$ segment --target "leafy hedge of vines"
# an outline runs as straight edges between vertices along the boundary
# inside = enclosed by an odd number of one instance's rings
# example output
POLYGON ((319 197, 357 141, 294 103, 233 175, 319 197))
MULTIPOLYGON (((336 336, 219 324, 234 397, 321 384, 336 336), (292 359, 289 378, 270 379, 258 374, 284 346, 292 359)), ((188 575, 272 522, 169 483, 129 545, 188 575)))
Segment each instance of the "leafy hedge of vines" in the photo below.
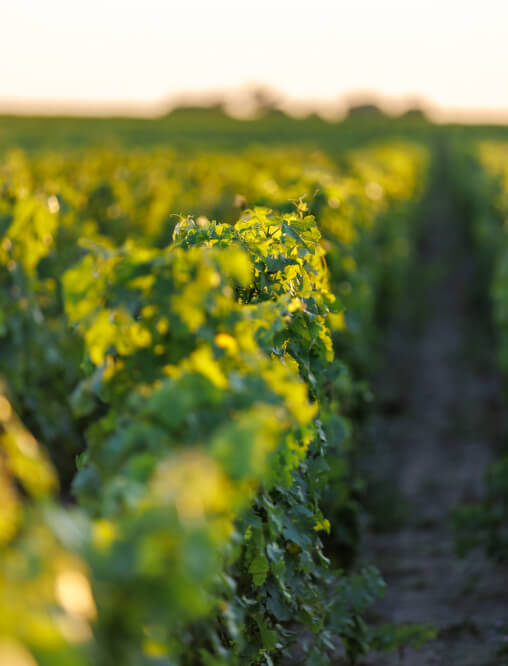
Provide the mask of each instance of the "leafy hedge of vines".
MULTIPOLYGON (((456 188, 465 206, 470 222, 471 235, 480 269, 479 297, 488 302, 488 315, 493 335, 498 366, 506 379, 508 371, 508 242, 506 230, 506 223, 508 212, 508 146, 504 141, 472 143, 466 146, 455 146, 453 157, 456 165, 456 188)), ((459 551, 464 552, 478 546, 483 547, 493 559, 503 562, 508 561, 508 450, 505 442, 501 442, 494 461, 486 471, 487 491, 483 500, 461 506, 454 514, 459 551)))
POLYGON ((5 386, 0 401, 0 557, 0 658, 27 666, 99 664, 272 664, 297 645, 305 664, 325 664, 338 639, 349 657, 427 638, 426 628, 368 627, 362 614, 385 587, 374 567, 346 576, 338 566, 349 562, 358 542, 351 416, 373 353, 373 329, 380 298, 395 299, 412 249, 409 212, 423 186, 427 159, 424 149, 408 145, 385 145, 351 153, 340 168, 322 153, 258 151, 192 157, 161 152, 130 154, 91 151, 83 157, 44 154, 30 161, 14 152, 0 169, 0 352, 5 386), (323 546, 324 534, 335 551, 333 566, 323 546), (48 449, 51 462, 14 413, 48 449), (218 212, 225 222, 212 221, 218 212))

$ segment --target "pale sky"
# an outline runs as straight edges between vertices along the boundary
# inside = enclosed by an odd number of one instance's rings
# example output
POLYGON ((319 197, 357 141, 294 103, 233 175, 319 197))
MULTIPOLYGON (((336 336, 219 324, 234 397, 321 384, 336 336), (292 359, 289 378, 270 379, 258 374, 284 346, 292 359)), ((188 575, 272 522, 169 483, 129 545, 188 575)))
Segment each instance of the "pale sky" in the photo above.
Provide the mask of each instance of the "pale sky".
POLYGON ((454 111, 480 111, 501 112, 508 122, 508 0, 355 0, 287 0, 188 0, 184 2, 165 0, 0 0, 0 110, 27 108, 120 108, 127 103, 147 113, 161 101, 181 92, 230 90, 250 82, 264 83, 284 93, 291 100, 308 100, 329 104, 355 91, 372 91, 396 100, 406 96, 426 98, 439 108, 454 111))

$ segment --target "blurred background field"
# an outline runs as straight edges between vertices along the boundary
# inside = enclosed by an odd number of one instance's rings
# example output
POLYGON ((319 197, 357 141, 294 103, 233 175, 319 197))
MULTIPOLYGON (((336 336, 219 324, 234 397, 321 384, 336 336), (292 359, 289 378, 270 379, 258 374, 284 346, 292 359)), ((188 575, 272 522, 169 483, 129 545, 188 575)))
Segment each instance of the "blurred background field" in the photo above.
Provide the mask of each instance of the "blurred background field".
POLYGON ((298 143, 310 149, 317 147, 336 152, 375 139, 403 138, 426 139, 429 135, 439 132, 467 139, 484 138, 508 138, 508 125, 484 125, 436 124, 427 119, 423 110, 415 109, 399 117, 387 115, 367 98, 364 104, 355 105, 343 121, 329 121, 314 113, 298 119, 276 109, 260 108, 258 117, 243 119, 233 118, 219 106, 212 108, 178 108, 159 118, 148 119, 127 117, 98 118, 94 117, 0 116, 0 149, 5 150, 21 148, 27 151, 84 149, 88 147, 127 148, 147 148, 160 147, 182 148, 196 152, 200 150, 237 150, 252 145, 264 145, 289 146, 298 143))

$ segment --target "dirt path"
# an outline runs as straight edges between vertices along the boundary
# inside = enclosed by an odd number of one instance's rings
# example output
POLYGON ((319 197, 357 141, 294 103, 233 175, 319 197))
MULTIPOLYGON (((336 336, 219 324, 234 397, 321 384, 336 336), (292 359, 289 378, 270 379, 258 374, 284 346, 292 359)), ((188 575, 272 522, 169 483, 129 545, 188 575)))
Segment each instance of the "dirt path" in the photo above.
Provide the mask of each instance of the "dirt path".
POLYGON ((373 451, 368 463, 387 487, 394 489, 397 500, 405 504, 405 518, 398 516, 399 526, 389 531, 368 533, 365 546, 366 558, 380 568, 388 584, 388 593, 374 610, 377 621, 432 623, 440 629, 437 641, 417 652, 408 650, 404 655, 374 656, 363 662, 371 666, 402 664, 406 666, 488 666, 508 664, 508 653, 503 658, 495 655, 503 640, 502 627, 508 632, 508 572, 494 565, 478 552, 463 560, 456 558, 448 513, 459 502, 482 496, 485 467, 491 458, 493 441, 500 437, 501 391, 500 382, 489 360, 479 363, 478 348, 471 348, 470 325, 472 320, 469 298, 475 277, 473 263, 466 247, 462 222, 455 213, 444 163, 437 176, 426 206, 420 261, 425 274, 431 277, 414 297, 424 300, 425 319, 417 335, 402 322, 388 334, 386 371, 380 378, 377 394, 389 393, 390 409, 371 420, 367 435, 373 451))

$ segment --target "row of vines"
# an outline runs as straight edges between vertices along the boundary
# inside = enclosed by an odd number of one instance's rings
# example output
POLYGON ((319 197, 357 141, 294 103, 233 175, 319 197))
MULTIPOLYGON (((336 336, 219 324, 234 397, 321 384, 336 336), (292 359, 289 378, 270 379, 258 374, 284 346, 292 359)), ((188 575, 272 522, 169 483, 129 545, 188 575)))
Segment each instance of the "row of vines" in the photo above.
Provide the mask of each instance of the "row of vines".
POLYGON ((408 627, 370 627, 363 613, 385 586, 376 569, 350 570, 358 544, 358 480, 355 470, 355 418, 368 393, 364 380, 373 361, 375 314, 397 298, 411 257, 411 216, 425 184, 428 156, 420 146, 388 144, 345 153, 338 162, 319 151, 251 149, 237 154, 90 150, 80 153, 8 154, 0 166, 0 522, 0 663, 15 666, 226 664, 272 664, 297 653, 308 664, 325 664, 339 640, 349 657, 423 638, 425 630, 408 627))
MULTIPOLYGON (((496 354, 497 364, 506 382, 508 374, 508 144, 502 141, 482 141, 455 147, 454 154, 457 187, 470 219, 471 237, 480 268, 480 283, 477 289, 484 294, 488 294, 488 316, 496 354)), ((501 441, 494 461, 486 471, 487 491, 484 500, 462 506, 455 515, 459 549, 466 551, 478 546, 484 548, 493 559, 506 562, 508 555, 508 450, 505 441, 501 441)))

